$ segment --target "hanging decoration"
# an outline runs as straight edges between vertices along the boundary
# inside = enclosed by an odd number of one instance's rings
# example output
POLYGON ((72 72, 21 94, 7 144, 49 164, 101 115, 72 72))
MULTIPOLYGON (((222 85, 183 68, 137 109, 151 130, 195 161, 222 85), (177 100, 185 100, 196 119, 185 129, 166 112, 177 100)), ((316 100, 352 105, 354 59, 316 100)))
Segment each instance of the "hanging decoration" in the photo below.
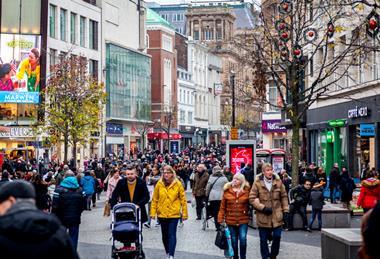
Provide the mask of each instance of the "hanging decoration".
POLYGON ((309 43, 310 43, 314 42, 317 38, 317 30, 314 28, 309 28, 304 31, 304 40, 309 43))
POLYGON ((292 11, 292 2, 289 0, 282 0, 280 3, 278 9, 279 7, 279 12, 282 14, 290 14, 292 11))
POLYGON ((303 55, 301 46, 297 45, 295 45, 293 51, 293 57, 297 59, 301 59, 302 55, 303 55))
POLYGON ((334 24, 331 22, 329 22, 327 26, 327 35, 330 39, 331 38, 334 36, 335 28, 334 24))
POLYGON ((275 24, 275 27, 278 32, 281 32, 289 29, 289 25, 282 19, 278 20, 277 20, 275 24))
POLYGON ((378 34, 379 30, 379 14, 374 10, 367 16, 366 21, 366 30, 367 34, 371 37, 375 37, 378 34))

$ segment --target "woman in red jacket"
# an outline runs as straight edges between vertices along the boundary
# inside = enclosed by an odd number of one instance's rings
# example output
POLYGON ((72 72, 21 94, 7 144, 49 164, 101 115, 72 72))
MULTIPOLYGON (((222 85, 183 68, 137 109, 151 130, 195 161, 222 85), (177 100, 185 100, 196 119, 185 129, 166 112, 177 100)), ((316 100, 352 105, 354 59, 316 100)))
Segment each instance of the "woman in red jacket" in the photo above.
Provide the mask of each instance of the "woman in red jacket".
POLYGON ((377 203, 378 200, 380 200, 380 180, 374 178, 373 174, 369 174, 367 179, 362 181, 361 185, 361 189, 357 204, 358 206, 363 208, 364 212, 365 213, 371 209, 374 208, 377 203))

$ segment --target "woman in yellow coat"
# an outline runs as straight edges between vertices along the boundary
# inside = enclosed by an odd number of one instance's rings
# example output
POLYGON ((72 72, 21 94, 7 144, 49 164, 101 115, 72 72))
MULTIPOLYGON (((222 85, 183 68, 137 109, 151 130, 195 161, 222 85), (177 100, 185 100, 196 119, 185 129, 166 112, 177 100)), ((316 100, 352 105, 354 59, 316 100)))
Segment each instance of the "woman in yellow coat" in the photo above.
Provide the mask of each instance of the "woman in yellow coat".
POLYGON ((174 169, 170 166, 165 166, 164 169, 163 175, 156 185, 153 194, 151 206, 151 218, 155 219, 157 216, 161 225, 162 239, 168 259, 173 259, 176 245, 176 232, 179 219, 185 220, 188 218, 187 203, 184 187, 180 181, 176 176, 174 169))

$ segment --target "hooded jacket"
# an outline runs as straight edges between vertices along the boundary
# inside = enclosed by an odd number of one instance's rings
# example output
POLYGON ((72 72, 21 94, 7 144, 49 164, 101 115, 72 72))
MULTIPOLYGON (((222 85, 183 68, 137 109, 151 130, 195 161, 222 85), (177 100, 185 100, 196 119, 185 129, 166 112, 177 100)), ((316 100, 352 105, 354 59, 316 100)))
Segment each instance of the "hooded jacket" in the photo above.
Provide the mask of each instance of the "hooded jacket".
POLYGON ((73 259, 79 258, 71 243, 66 231, 61 225, 58 219, 39 210, 31 202, 18 202, 4 215, 0 217, 0 254, 1 258, 24 259, 24 258, 33 259, 48 259, 52 258, 73 259))
POLYGON ((380 180, 378 180, 374 178, 370 178, 363 181, 362 181, 361 185, 362 185, 359 197, 357 203, 358 206, 364 208, 369 209, 374 208, 378 200, 380 200, 380 180))
POLYGON ((63 225, 67 227, 80 225, 81 221, 81 214, 84 208, 85 202, 85 194, 80 187, 78 183, 76 178, 72 176, 73 177, 66 177, 56 189, 53 194, 53 200, 52 211, 61 221, 63 225))
POLYGON ((84 191, 86 195, 93 195, 91 194, 95 193, 95 180, 92 176, 88 175, 86 175, 81 179, 80 184, 82 186, 83 190, 84 191))
POLYGON ((280 178, 277 174, 273 174, 272 180, 273 182, 272 187, 270 191, 266 188, 264 181, 264 175, 260 173, 256 178, 251 190, 249 197, 250 204, 252 204, 256 211, 256 218, 258 227, 273 228, 279 227, 283 225, 283 213, 289 211, 288 204, 288 197, 284 186, 280 178), (268 215, 263 212, 265 207, 272 209, 272 214, 268 215))

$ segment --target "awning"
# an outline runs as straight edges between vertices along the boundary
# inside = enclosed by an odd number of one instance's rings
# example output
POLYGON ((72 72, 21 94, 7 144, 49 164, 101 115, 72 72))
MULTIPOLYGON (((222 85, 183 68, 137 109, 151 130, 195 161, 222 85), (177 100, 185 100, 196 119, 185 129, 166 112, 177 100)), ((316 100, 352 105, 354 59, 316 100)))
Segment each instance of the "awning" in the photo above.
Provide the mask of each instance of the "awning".
MULTIPOLYGON (((168 138, 168 137, 167 133, 163 132, 158 132, 156 133, 148 133, 148 136, 147 136, 149 140, 162 139, 167 140, 168 138)), ((170 140, 180 140, 182 137, 182 135, 177 133, 171 133, 170 136, 170 140)))

